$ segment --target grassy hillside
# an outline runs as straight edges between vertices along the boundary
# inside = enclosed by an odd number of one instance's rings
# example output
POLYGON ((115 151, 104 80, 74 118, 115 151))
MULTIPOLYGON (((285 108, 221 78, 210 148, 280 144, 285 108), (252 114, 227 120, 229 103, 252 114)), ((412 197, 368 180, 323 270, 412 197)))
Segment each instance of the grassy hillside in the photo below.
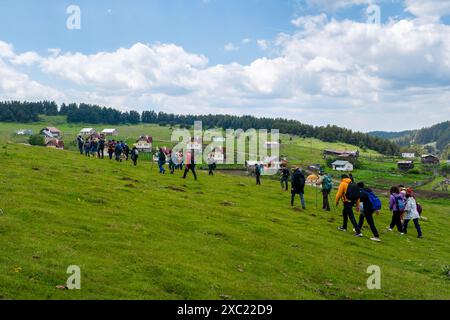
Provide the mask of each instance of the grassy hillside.
POLYGON ((0 259, 0 299, 53 299, 259 299, 450 299, 450 279, 443 271, 450 263, 450 222, 448 218, 449 199, 422 200, 428 221, 422 223, 425 239, 416 239, 413 227, 407 237, 384 232, 391 215, 385 210, 376 220, 384 242, 375 244, 367 238, 371 233, 365 229, 366 238, 356 239, 349 233, 340 233, 336 229, 342 220, 338 212, 327 213, 315 209, 315 189, 307 189, 306 196, 308 209, 304 211, 289 208, 289 195, 281 190, 277 181, 263 180, 262 187, 256 187, 251 178, 219 174, 212 178, 201 172, 197 183, 191 178, 182 181, 179 174, 162 176, 147 162, 134 167, 129 163, 120 163, 82 157, 72 152, 2 143, 0 154, 2 165, 0 176, 0 241, 2 248, 0 259), (66 267, 74 264, 80 266, 82 274, 82 289, 78 291, 57 290, 54 286, 66 284, 66 267), (382 272, 382 290, 371 291, 366 288, 367 266, 380 265, 382 272))

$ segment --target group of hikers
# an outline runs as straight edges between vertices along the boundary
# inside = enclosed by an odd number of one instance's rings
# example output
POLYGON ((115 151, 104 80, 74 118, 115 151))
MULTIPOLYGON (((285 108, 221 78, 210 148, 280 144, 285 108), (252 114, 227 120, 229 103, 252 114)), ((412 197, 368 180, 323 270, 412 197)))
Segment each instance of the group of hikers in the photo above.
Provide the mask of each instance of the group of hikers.
MULTIPOLYGON (((356 237, 363 237, 361 230, 366 220, 373 234, 371 240, 380 242, 380 235, 375 225, 374 216, 380 214, 382 204, 380 200, 370 188, 363 182, 356 183, 352 174, 343 174, 335 198, 336 209, 342 201, 342 208, 343 224, 337 229, 346 233, 349 219, 356 237), (360 214, 358 223, 355 217, 354 210, 360 214)), ((422 231, 419 221, 422 211, 421 205, 417 201, 413 190, 400 185, 391 187, 390 192, 389 209, 392 213, 392 220, 387 230, 392 232, 395 227, 402 236, 408 232, 408 226, 412 220, 417 231, 418 237, 422 239, 422 231)), ((109 140, 107 143, 103 136, 84 139, 78 135, 77 141, 80 154, 92 157, 104 158, 104 149, 106 148, 111 161, 114 155, 116 161, 128 161, 129 156, 136 167, 139 153, 135 146, 130 150, 129 146, 122 141, 109 140)), ((170 174, 174 174, 176 170, 184 171, 182 178, 185 179, 191 171, 194 179, 198 179, 196 168, 195 155, 194 150, 187 150, 185 158, 182 152, 168 151, 164 148, 158 148, 157 159, 160 174, 166 174, 165 166, 168 162, 170 174)), ((287 166, 283 166, 280 171, 280 181, 283 191, 289 191, 289 179, 291 183, 291 206, 293 207, 297 194, 300 199, 302 208, 306 210, 305 193, 306 178, 299 166, 294 166, 291 172, 287 166)), ((329 196, 333 189, 332 177, 321 171, 314 184, 321 187, 322 199, 322 210, 331 211, 329 196)), ((213 176, 217 166, 214 156, 210 153, 207 160, 209 176, 213 176)), ((264 170, 263 165, 256 163, 254 169, 257 185, 261 185, 261 176, 264 170)))
POLYGON ((104 159, 104 150, 107 149, 110 161, 114 157, 117 162, 128 161, 130 157, 134 165, 137 166, 137 162, 139 157, 139 151, 134 145, 131 150, 126 143, 122 141, 110 140, 109 139, 107 143, 103 136, 92 136, 85 139, 80 135, 77 138, 77 143, 80 154, 89 157, 97 157, 100 159, 104 159))
MULTIPOLYGON (((380 236, 374 221, 374 214, 379 215, 382 205, 381 201, 369 187, 363 182, 356 183, 352 174, 342 174, 339 186, 335 199, 335 205, 337 208, 342 201, 343 208, 342 211, 343 220, 343 224, 337 229, 346 233, 349 219, 353 227, 356 237, 364 237, 361 231, 366 220, 373 234, 372 241, 380 242, 380 236), (359 221, 357 222, 353 211, 354 209, 360 214, 359 221)), ((422 239, 422 230, 419 221, 422 217, 422 207, 416 200, 415 192, 410 188, 401 185, 399 186, 393 186, 390 190, 389 210, 392 212, 392 220, 387 230, 391 232, 396 227, 401 236, 407 233, 409 224, 412 220, 417 231, 418 237, 422 239)), ((287 167, 283 167, 280 172, 280 180, 281 186, 284 191, 288 191, 288 181, 291 176, 291 206, 294 206, 294 201, 297 194, 300 197, 302 208, 306 209, 304 196, 306 179, 299 167, 294 167, 292 173, 287 167)), ((329 197, 333 188, 332 177, 321 171, 318 178, 315 182, 316 187, 321 185, 321 192, 323 196, 323 201, 322 210, 331 211, 329 197)), ((256 180, 257 185, 261 184, 260 175, 257 174, 256 180)), ((261 173, 260 168, 256 168, 254 172, 261 173)))
MULTIPOLYGON (((186 151, 186 155, 185 159, 182 152, 174 152, 170 150, 166 153, 165 149, 159 148, 157 155, 157 158, 159 169, 160 174, 165 174, 166 170, 165 171, 164 165, 168 163, 170 174, 174 174, 176 170, 184 170, 183 179, 186 179, 188 173, 191 171, 196 181, 198 179, 196 169, 195 155, 193 150, 186 151)), ((217 166, 216 161, 212 154, 209 154, 207 159, 208 169, 208 174, 213 177, 217 166)))

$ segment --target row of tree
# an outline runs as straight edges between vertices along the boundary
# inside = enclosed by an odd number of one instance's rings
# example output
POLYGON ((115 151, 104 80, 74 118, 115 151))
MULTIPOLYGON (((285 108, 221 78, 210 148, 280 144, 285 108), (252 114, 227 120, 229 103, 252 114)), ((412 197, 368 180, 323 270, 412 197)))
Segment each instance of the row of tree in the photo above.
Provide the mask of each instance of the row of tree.
POLYGON ((34 122, 39 121, 39 115, 45 115, 54 116, 59 114, 57 103, 48 101, 36 102, 25 102, 15 101, 1 102, 0 100, 0 122, 34 122))
POLYGON ((375 150, 383 154, 390 155, 398 154, 401 150, 397 144, 388 140, 336 126, 318 127, 304 124, 298 121, 279 118, 257 118, 253 116, 213 115, 180 115, 151 111, 145 111, 140 114, 136 111, 122 112, 115 109, 86 104, 62 104, 59 110, 54 102, 42 102, 34 103, 14 102, 4 102, 0 104, 0 115, 5 110, 14 111, 13 116, 0 118, 0 121, 14 121, 25 122, 38 121, 38 114, 55 115, 66 115, 68 122, 96 124, 100 123, 113 125, 146 123, 173 126, 177 125, 188 128, 193 125, 195 121, 202 121, 204 128, 242 129, 247 130, 251 128, 268 130, 277 129, 282 133, 317 139, 328 142, 342 142, 355 145, 361 148, 367 148, 375 150))

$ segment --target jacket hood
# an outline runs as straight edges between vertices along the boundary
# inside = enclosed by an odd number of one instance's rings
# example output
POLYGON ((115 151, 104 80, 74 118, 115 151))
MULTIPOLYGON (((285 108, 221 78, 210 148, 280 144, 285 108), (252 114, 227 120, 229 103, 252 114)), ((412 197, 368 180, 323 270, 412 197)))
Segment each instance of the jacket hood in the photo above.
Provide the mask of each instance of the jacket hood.
POLYGON ((349 184, 353 181, 349 178, 346 178, 341 181, 344 182, 348 184, 349 184))

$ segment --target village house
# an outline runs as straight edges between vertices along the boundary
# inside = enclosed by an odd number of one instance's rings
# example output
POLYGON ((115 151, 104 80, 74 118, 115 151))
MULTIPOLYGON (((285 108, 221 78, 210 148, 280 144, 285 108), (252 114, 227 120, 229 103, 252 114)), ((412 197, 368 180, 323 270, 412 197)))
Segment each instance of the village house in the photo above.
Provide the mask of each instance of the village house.
POLYGON ((93 128, 83 128, 79 133, 80 136, 91 136, 96 133, 96 130, 93 128))
POLYGON ((423 155, 421 156, 421 160, 423 164, 439 164, 440 162, 439 158, 436 156, 429 154, 425 155, 423 155))
POLYGON ((414 168, 414 162, 410 160, 406 160, 408 161, 399 161, 397 164, 399 170, 406 171, 414 168))
POLYGON ((55 127, 45 127, 39 132, 42 134, 46 134, 44 135, 50 136, 54 138, 60 139, 62 135, 62 132, 58 129, 55 127))
POLYGON ((327 149, 323 151, 324 158, 331 157, 335 157, 345 159, 349 159, 347 160, 353 159, 357 159, 359 156, 359 152, 358 150, 354 150, 346 151, 348 150, 343 151, 328 149, 327 149))
POLYGON ((33 130, 29 129, 19 129, 21 130, 17 130, 16 133, 18 135, 33 135, 34 131, 33 133, 33 130))
POLYGON ((267 141, 266 144, 267 149, 270 150, 277 148, 279 148, 280 144, 278 141, 267 141))
POLYGON ((118 136, 119 133, 117 129, 104 129, 101 133, 102 135, 107 136, 118 136))
POLYGON ((332 169, 336 171, 344 171, 349 172, 353 171, 354 168, 353 164, 348 161, 339 160, 332 163, 332 169))
POLYGON ((402 153, 402 158, 413 159, 415 158, 415 153, 402 153))
POLYGON ((153 138, 150 136, 141 136, 134 145, 140 153, 141 152, 146 153, 150 153, 152 152, 153 138))

